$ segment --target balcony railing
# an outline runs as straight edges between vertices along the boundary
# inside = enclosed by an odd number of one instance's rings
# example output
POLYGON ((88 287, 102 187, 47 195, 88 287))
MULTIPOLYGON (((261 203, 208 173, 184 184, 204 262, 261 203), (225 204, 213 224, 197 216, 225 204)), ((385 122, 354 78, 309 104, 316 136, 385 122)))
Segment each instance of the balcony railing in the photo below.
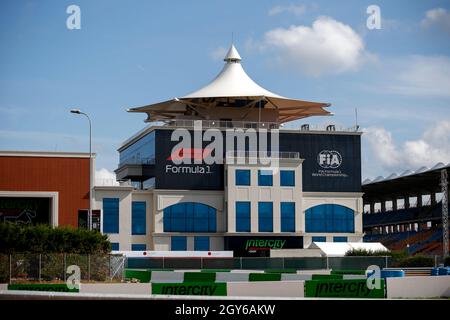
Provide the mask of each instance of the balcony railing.
POLYGON ((148 164, 146 165, 155 164, 155 158, 143 158, 131 157, 120 162, 118 167, 120 168, 121 167, 124 165, 143 165, 148 164))
POLYGON ((226 153, 226 157, 229 158, 268 158, 289 159, 300 159, 300 155, 299 152, 288 152, 268 151, 227 151, 226 153))
POLYGON ((194 128, 194 124, 201 123, 202 128, 206 128, 231 129, 235 128, 250 129, 250 128, 257 129, 279 129, 279 123, 275 122, 253 122, 245 121, 223 120, 191 120, 179 119, 176 119, 168 121, 163 125, 166 127, 190 127, 194 128))

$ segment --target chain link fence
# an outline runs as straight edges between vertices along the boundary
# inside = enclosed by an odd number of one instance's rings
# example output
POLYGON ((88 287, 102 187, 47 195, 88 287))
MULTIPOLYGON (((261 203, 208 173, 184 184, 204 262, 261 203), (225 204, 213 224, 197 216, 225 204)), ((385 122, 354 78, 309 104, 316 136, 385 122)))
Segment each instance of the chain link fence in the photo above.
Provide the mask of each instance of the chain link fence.
POLYGON ((349 257, 316 257, 294 258, 247 257, 225 258, 127 258, 125 267, 133 269, 231 269, 261 270, 268 269, 288 269, 307 270, 330 269, 355 269, 362 270, 371 265, 376 265, 383 269, 391 266, 391 257, 387 256, 373 256, 369 257, 357 256, 349 257))
POLYGON ((125 257, 118 255, 99 255, 77 254, 25 254, 0 254, 0 283, 16 283, 34 281, 42 281, 65 282, 71 274, 67 272, 67 268, 72 265, 78 266, 80 270, 81 281, 98 281, 102 282, 109 281, 115 282, 123 280, 123 274, 125 263, 125 257))

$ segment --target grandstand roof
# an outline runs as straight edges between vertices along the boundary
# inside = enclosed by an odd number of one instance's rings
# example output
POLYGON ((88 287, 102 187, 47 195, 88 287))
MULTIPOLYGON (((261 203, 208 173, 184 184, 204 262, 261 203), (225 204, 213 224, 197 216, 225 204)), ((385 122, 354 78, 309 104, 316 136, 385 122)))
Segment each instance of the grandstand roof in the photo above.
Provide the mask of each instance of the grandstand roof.
POLYGON ((441 192, 440 178, 442 169, 446 169, 449 174, 450 170, 450 163, 446 165, 442 163, 438 163, 430 169, 422 167, 413 172, 409 170, 405 171, 401 175, 392 174, 385 178, 380 176, 371 181, 367 179, 363 182, 362 187, 364 194, 364 202, 368 203, 408 196, 411 197, 421 194, 425 194, 433 192, 441 192))

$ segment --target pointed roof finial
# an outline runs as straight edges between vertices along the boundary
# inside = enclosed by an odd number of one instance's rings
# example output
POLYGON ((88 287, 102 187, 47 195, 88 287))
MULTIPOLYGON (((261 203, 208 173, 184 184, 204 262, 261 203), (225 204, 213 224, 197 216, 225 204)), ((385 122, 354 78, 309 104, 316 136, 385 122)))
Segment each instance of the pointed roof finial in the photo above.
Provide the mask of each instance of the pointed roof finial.
POLYGON ((227 63, 233 62, 237 62, 237 63, 241 61, 242 59, 234 45, 232 44, 229 50, 224 59, 227 63))

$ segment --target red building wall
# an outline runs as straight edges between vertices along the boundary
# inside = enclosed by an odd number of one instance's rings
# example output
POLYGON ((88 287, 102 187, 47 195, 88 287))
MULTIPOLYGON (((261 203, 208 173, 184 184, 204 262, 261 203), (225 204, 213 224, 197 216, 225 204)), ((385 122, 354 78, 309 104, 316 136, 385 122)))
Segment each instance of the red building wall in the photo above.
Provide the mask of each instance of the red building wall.
POLYGON ((0 156, 0 191, 39 191, 58 192, 58 225, 62 226, 66 226, 70 225, 76 227, 78 224, 78 209, 89 209, 89 158, 65 157, 58 157, 0 156))

